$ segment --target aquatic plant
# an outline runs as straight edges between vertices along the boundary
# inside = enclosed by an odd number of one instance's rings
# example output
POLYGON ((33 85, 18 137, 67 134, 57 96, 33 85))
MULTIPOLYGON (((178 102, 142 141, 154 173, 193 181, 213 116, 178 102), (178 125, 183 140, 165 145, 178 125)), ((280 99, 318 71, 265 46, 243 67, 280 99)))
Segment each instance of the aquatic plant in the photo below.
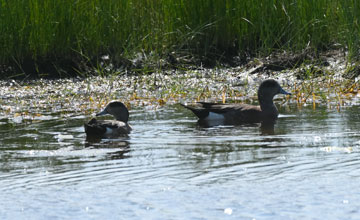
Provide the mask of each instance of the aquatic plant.
MULTIPOLYGON (((7 119, 12 120, 16 123, 28 123, 46 119, 50 117, 68 118, 69 116, 90 115, 102 109, 110 100, 121 100, 129 109, 144 108, 150 111, 156 110, 165 106, 189 102, 204 101, 224 103, 240 103, 257 104, 256 97, 259 82, 268 77, 261 75, 246 75, 230 69, 203 69, 186 72, 179 71, 174 74, 167 74, 159 73, 148 75, 144 74, 138 75, 112 75, 104 77, 98 76, 91 76, 84 78, 76 78, 52 80, 41 79, 29 81, 0 81, 0 119, 7 119)), ((278 79, 284 89, 292 93, 292 96, 276 97, 275 102, 280 106, 296 105, 299 109, 305 106, 312 106, 315 111, 318 106, 326 106, 340 110, 344 107, 359 103, 360 92, 360 86, 358 82, 351 80, 338 80, 333 76, 324 76, 313 79, 292 81, 280 75, 278 79)))

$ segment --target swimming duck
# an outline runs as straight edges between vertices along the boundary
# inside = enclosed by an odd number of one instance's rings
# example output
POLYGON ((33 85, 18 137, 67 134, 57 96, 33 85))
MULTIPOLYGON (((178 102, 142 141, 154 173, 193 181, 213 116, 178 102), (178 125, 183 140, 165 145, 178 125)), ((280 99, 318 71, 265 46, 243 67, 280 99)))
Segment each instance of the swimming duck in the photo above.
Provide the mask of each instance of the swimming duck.
POLYGON ((109 114, 114 116, 116 120, 98 120, 93 118, 88 122, 84 124, 85 132, 88 136, 106 136, 104 137, 112 136, 110 137, 117 136, 125 136, 130 133, 132 129, 128 123, 129 114, 128 110, 125 105, 121 102, 117 101, 113 101, 108 104, 104 110, 96 114, 96 116, 100 116, 104 115, 109 114))
POLYGON ((223 104, 200 102, 194 104, 190 106, 186 105, 181 105, 190 110, 199 118, 199 122, 209 122, 213 121, 222 122, 218 124, 233 124, 250 123, 271 122, 275 122, 278 116, 278 111, 276 107, 273 102, 273 97, 277 94, 282 94, 289 95, 291 94, 282 89, 278 82, 272 79, 267 79, 262 82, 259 87, 258 92, 258 98, 260 106, 256 106, 245 104, 223 104))

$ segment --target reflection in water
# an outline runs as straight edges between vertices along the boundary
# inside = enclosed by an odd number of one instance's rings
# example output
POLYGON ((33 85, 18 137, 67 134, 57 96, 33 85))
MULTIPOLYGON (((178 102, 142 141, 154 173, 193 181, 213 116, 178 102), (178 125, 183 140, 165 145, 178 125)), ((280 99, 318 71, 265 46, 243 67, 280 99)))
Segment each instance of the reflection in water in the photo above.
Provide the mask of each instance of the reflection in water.
MULTIPOLYGON (((246 125, 251 126, 258 125, 258 123, 253 124, 243 123, 224 123, 224 121, 222 120, 210 120, 212 121, 207 120, 203 120, 199 119, 197 122, 198 126, 204 128, 208 128, 220 126, 237 126, 246 125)), ((276 125, 276 121, 267 121, 261 123, 259 128, 260 128, 262 136, 263 135, 273 135, 275 134, 274 127, 275 123, 276 125)))
POLYGON ((128 158, 127 154, 130 152, 130 147, 129 138, 115 139, 107 139, 99 137, 94 136, 92 137, 87 136, 86 138, 85 145, 86 148, 100 148, 104 149, 115 148, 120 150, 118 150, 107 153, 106 158, 111 159, 121 159, 128 158))
POLYGON ((222 120, 205 120, 199 119, 197 122, 198 126, 205 128, 216 127, 216 126, 231 125, 235 125, 233 124, 226 124, 225 125, 224 120, 220 119, 222 120))
POLYGON ((274 126, 276 122, 263 122, 263 124, 262 122, 260 126, 261 134, 264 135, 273 135, 275 134, 274 127, 274 126))

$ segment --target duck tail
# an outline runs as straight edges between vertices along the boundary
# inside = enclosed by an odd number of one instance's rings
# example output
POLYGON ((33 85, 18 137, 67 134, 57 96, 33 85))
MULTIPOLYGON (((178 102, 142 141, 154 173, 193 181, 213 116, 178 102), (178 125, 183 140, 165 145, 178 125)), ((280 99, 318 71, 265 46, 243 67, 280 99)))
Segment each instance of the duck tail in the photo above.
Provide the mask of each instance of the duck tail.
POLYGON ((203 108, 197 108, 195 107, 182 104, 179 104, 182 106, 192 111, 199 119, 203 119, 207 117, 209 115, 209 111, 207 109, 203 108))

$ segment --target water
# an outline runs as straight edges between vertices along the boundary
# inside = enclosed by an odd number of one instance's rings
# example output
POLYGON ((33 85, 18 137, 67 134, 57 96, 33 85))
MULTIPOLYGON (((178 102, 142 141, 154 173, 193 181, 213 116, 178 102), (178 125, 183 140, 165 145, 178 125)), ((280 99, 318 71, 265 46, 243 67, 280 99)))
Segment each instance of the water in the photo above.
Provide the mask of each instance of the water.
POLYGON ((304 107, 300 108, 294 105, 280 108, 281 115, 272 132, 264 131, 258 125, 224 126, 205 128, 198 126, 191 112, 174 104, 157 110, 132 109, 130 121, 134 129, 129 138, 92 141, 87 142, 82 125, 86 118, 79 112, 69 113, 67 117, 57 114, 48 114, 30 122, 19 119, 0 119, 0 187, 1 191, 0 208, 0 219, 358 219, 360 215, 360 132, 360 106, 354 106, 338 109, 304 107))

